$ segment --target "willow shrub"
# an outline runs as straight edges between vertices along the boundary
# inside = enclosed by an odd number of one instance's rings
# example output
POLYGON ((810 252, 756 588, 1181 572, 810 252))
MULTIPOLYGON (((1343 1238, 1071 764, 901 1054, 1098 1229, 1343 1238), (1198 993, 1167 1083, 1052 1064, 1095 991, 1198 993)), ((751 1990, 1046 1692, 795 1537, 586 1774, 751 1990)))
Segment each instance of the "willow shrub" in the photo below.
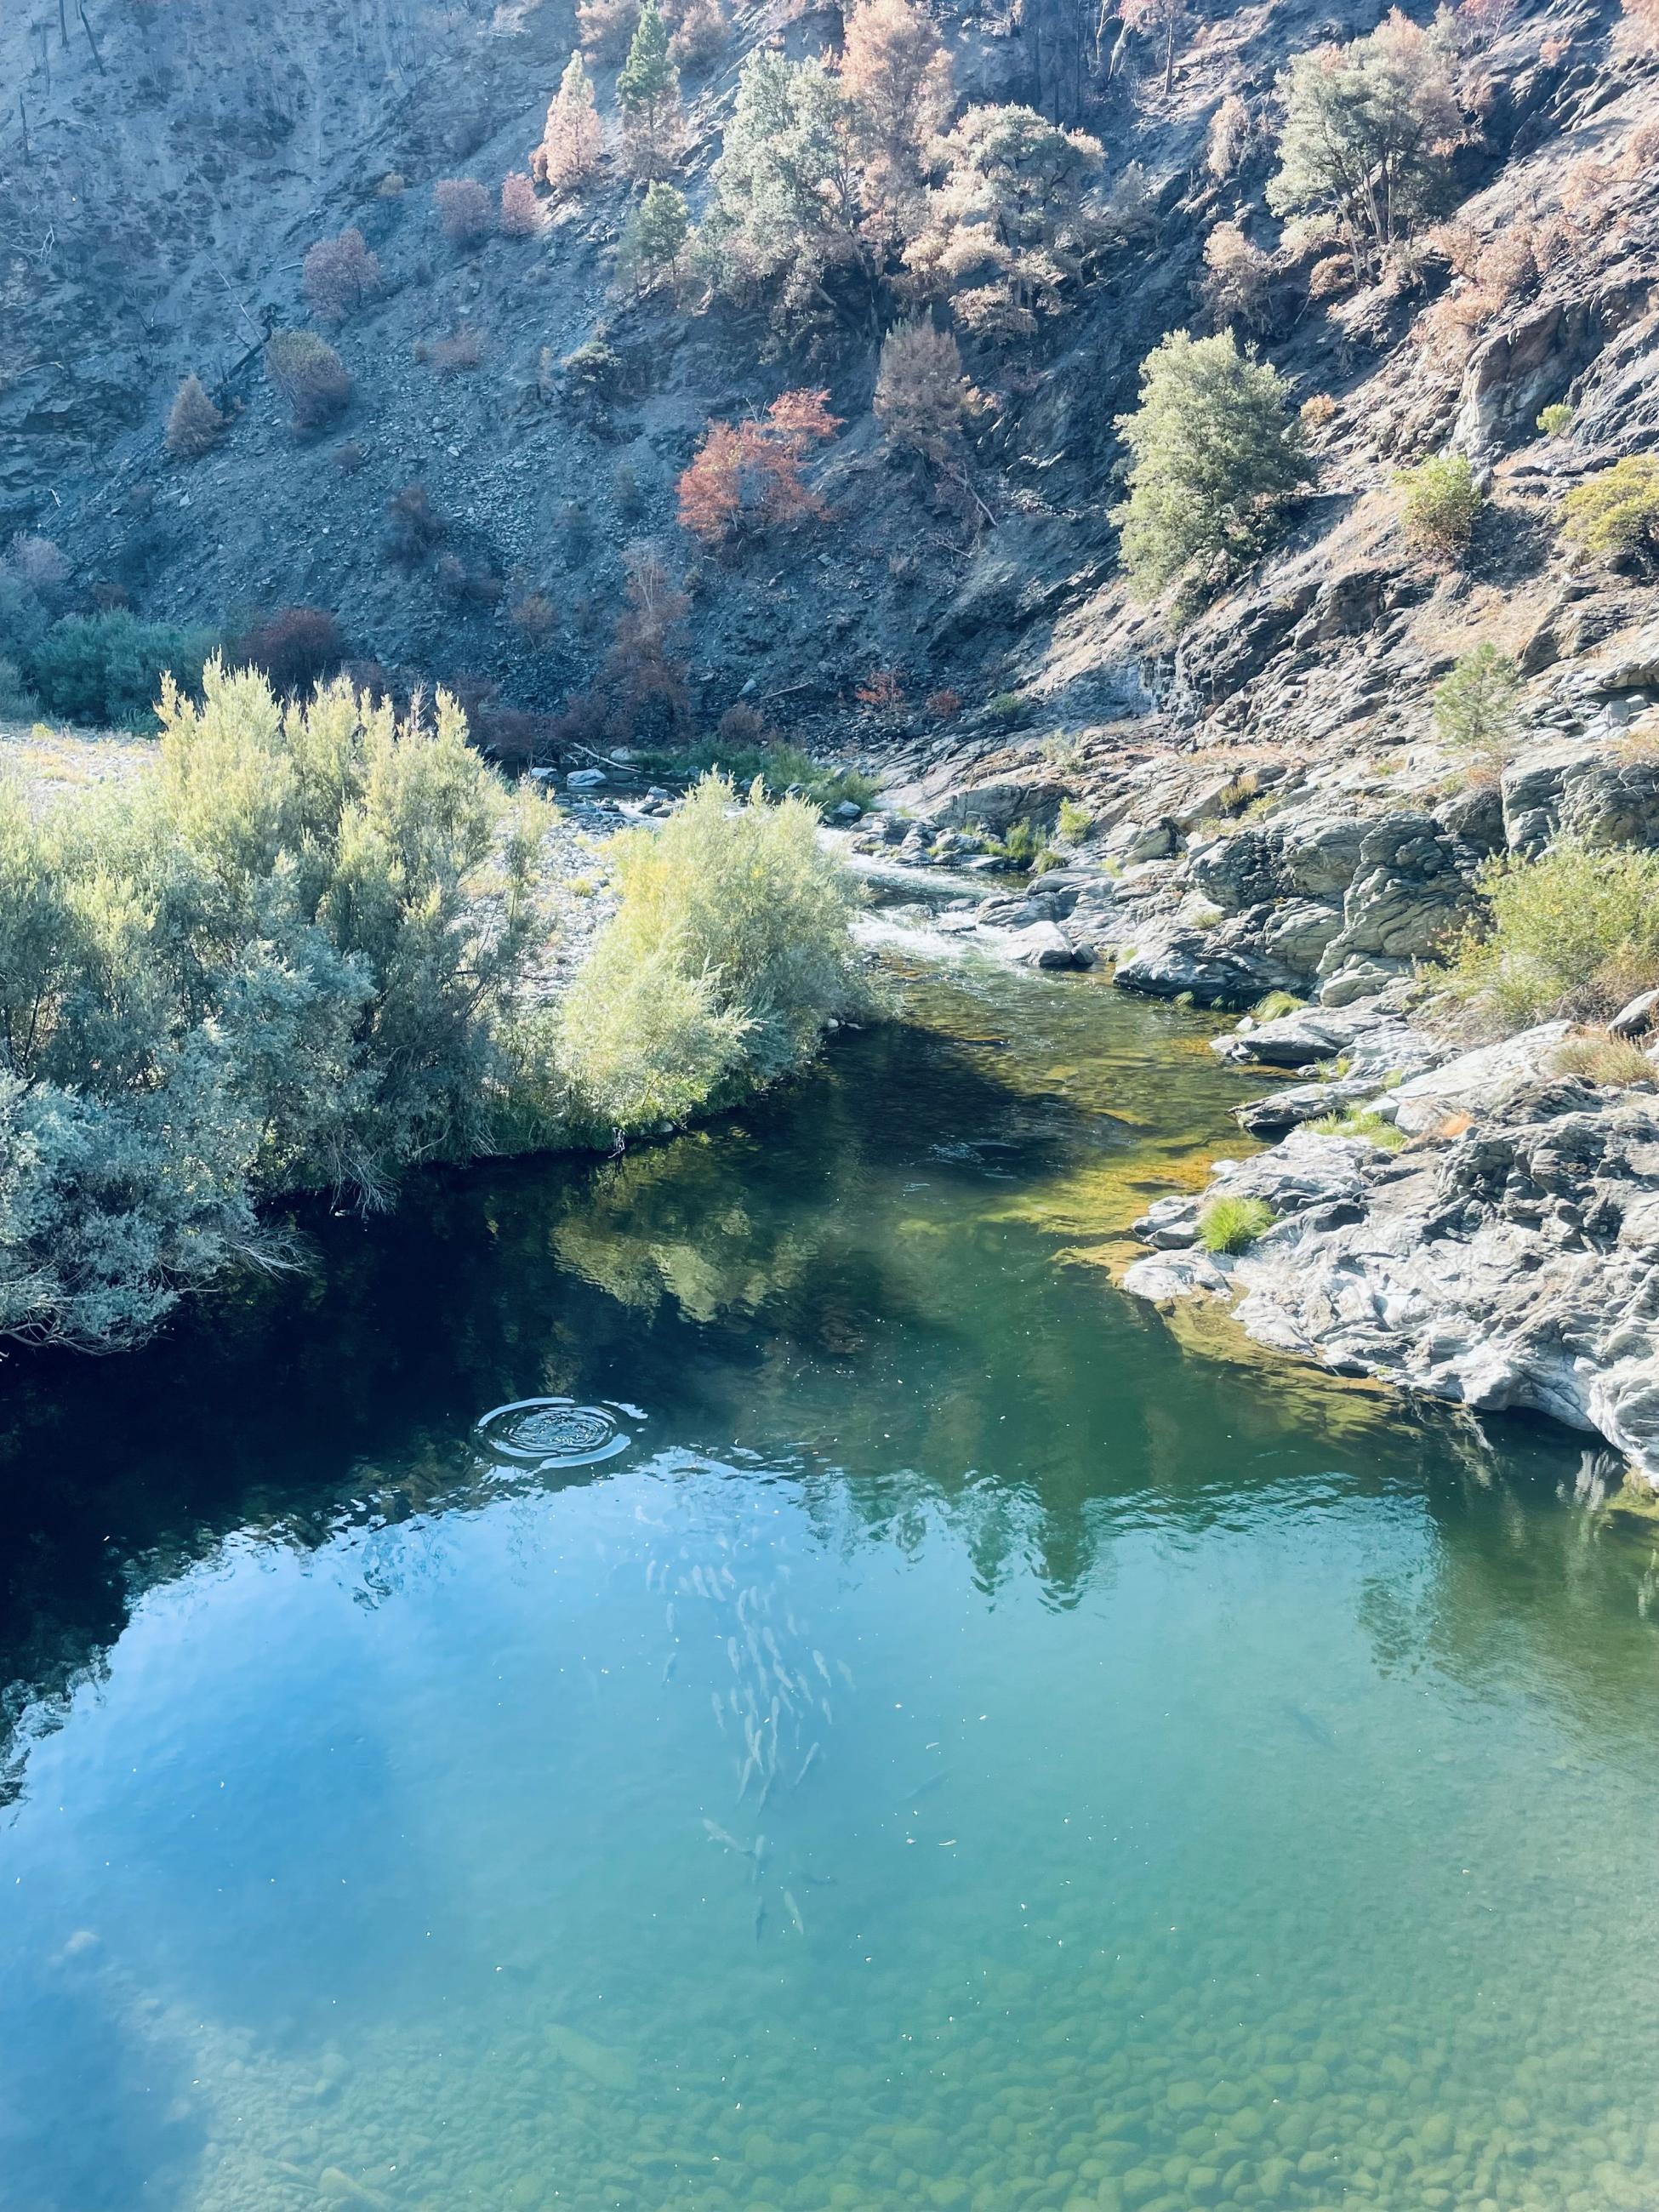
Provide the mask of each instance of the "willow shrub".
POLYGON ((1535 860, 1495 861, 1484 872, 1480 884, 1489 903, 1482 921, 1466 932, 1453 952, 1449 981, 1454 994, 1489 1012, 1510 1029, 1563 1014, 1583 1019, 1606 1018, 1638 992, 1659 982, 1659 852, 1634 848, 1598 849, 1565 840, 1535 860))
POLYGON ((702 779, 660 832, 635 831, 618 842, 621 906, 597 939, 561 1010, 560 1057, 577 1113, 594 1127, 626 1133, 680 1121, 785 1074, 812 1053, 827 1023, 863 1004, 866 985, 848 926, 858 893, 848 871, 819 843, 817 811, 799 799, 769 802, 758 781, 739 806, 733 784, 714 774, 702 779))
POLYGON ((547 808, 532 793, 515 799, 468 745, 460 711, 441 695, 434 722, 395 717, 337 682, 304 706, 278 707, 263 675, 209 663, 199 706, 165 687, 158 766, 136 787, 78 798, 37 818, 15 789, 0 788, 0 1334, 104 1350, 143 1339, 186 1290, 237 1258, 281 1257, 281 1241, 258 1221, 258 1201, 278 1193, 323 1188, 377 1203, 403 1166, 486 1150, 512 1067, 498 1034, 529 988, 545 928, 538 889, 547 808))

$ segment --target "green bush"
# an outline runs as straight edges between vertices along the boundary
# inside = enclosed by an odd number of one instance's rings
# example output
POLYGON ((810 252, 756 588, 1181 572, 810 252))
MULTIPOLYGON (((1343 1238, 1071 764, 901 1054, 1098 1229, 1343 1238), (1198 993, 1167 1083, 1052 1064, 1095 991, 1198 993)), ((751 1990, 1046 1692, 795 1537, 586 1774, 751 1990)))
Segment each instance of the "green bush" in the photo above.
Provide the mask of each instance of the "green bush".
POLYGON ((1124 566, 1135 594, 1150 598, 1180 580, 1187 605, 1198 605, 1264 549, 1277 531, 1285 506, 1312 475, 1302 425, 1290 406, 1290 386, 1273 366, 1241 352, 1231 332, 1198 340, 1183 330, 1170 334, 1142 362, 1140 406, 1117 423, 1131 453, 1128 501, 1117 512, 1124 566))
POLYGON ((164 676, 170 673, 182 690, 198 690, 205 662, 217 642, 210 630, 143 620, 122 611, 60 618, 46 630, 24 663, 23 674, 47 715, 88 726, 153 730, 164 676))
POLYGON ((24 683, 19 666, 15 659, 0 654, 0 720, 32 722, 40 714, 40 699, 24 683))
POLYGON ((281 1256, 281 1243, 258 1224, 258 1201, 276 1193, 321 1188, 379 1203, 403 1166, 489 1148, 512 1072, 496 1030, 526 992, 544 933, 536 894, 548 809, 532 792, 514 799, 468 744, 459 710, 441 696, 435 726, 395 720, 337 682, 304 707, 277 708, 263 675, 209 665, 200 707, 165 688, 160 757, 153 774, 33 815, 16 789, 0 787, 0 1334, 104 1350, 141 1340, 186 1291, 237 1258, 281 1256))
POLYGON ((1288 991, 1280 989, 1268 993, 1251 1008, 1251 1013, 1259 1024, 1272 1021, 1301 1010, 1307 1004, 1306 1000, 1288 991))
POLYGON ((826 811, 847 799, 867 810, 880 788, 874 780, 855 770, 827 768, 797 745, 728 740, 716 738, 703 741, 680 752, 652 756, 659 769, 689 771, 700 775, 714 773, 725 775, 738 788, 747 789, 758 778, 769 797, 799 796, 826 811))
POLYGON ((1407 541, 1414 548, 1438 558, 1455 558, 1466 549, 1485 500, 1470 463, 1461 454, 1440 454, 1395 475, 1395 483, 1405 494, 1401 517, 1407 541))
POLYGON ((1013 690, 1005 690, 993 696, 987 702, 986 712, 991 719, 1006 727, 1017 727, 1028 719, 1031 703, 1023 694, 1013 690))
POLYGON ((1223 1194, 1213 1199, 1200 1211, 1197 1235, 1201 1248, 1212 1255, 1235 1255, 1247 1249, 1273 1225, 1276 1218, 1270 1206, 1261 1197, 1223 1194))
POLYGON ((1516 729, 1516 707, 1522 680, 1516 665, 1487 641, 1461 655, 1451 673, 1435 689, 1432 717, 1436 735, 1449 750, 1465 757, 1472 775, 1486 780, 1496 779, 1510 757, 1516 729))
POLYGON ((1075 846, 1086 837, 1093 824, 1093 814, 1086 805, 1068 798, 1061 801, 1058 814, 1057 835, 1061 842, 1075 846))
POLYGON ((866 985, 848 926, 858 893, 849 872, 818 842, 817 811, 799 799, 769 802, 757 781, 740 808, 732 782, 708 775, 659 831, 631 831, 616 843, 622 903, 594 943, 561 1010, 561 1053, 577 1109, 597 1129, 628 1132, 675 1123, 788 1072, 811 1053, 827 1022, 862 1003, 866 985))
POLYGON ((1635 555, 1650 564, 1659 559, 1659 454, 1644 453, 1626 457, 1567 492, 1563 503, 1563 535, 1598 558, 1635 555))
POLYGON ((1483 921, 1467 930, 1453 951, 1447 974, 1453 994, 1488 1009, 1508 1026, 1518 1028, 1559 1014, 1585 1019, 1605 1018, 1641 990, 1659 983, 1659 853, 1635 848, 1598 849, 1565 840, 1535 860, 1496 860, 1483 872, 1480 884, 1489 903, 1483 921))
POLYGON ((1535 427, 1544 435, 1553 437, 1564 435, 1571 428, 1575 418, 1575 410, 1566 403, 1559 402, 1547 404, 1537 416, 1535 427))

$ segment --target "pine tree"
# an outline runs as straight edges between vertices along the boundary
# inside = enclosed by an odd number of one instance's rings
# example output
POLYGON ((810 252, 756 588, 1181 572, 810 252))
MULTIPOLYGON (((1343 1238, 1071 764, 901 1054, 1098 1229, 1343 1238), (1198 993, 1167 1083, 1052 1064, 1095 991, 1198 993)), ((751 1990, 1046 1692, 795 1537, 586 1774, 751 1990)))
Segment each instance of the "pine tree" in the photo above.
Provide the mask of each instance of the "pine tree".
POLYGON ((226 428, 226 419, 210 398, 198 376, 192 373, 185 378, 172 404, 165 434, 166 451, 175 458, 188 459, 202 457, 217 443, 226 428))
POLYGON ((678 76, 670 51, 670 33, 656 0, 647 0, 617 83, 617 101, 623 113, 625 141, 630 168, 642 179, 658 179, 672 166, 679 115, 678 76))
POLYGON ((672 185, 659 180, 650 183, 643 198, 633 210, 625 227, 618 254, 618 272, 638 290, 643 291, 672 273, 684 248, 690 231, 689 210, 684 195, 672 185))
POLYGON ((1195 341, 1187 331, 1171 332, 1142 364, 1141 406, 1117 423, 1131 452, 1130 497, 1118 513, 1123 562, 1135 594, 1149 598, 1179 578, 1188 604, 1200 600, 1263 549, 1273 532, 1280 509, 1310 475, 1300 422, 1289 406, 1289 386, 1275 368, 1242 352, 1230 333, 1195 341))
POLYGON ((586 73, 580 50, 573 51, 556 96, 549 106, 543 142, 531 155, 532 174, 557 193, 572 191, 592 174, 599 160, 602 136, 592 83, 586 73))
POLYGON ((853 105, 853 134, 866 166, 866 196, 895 240, 908 236, 918 227, 924 196, 924 149, 948 121, 955 97, 950 59, 935 24, 915 0, 861 0, 847 20, 841 79, 853 105))

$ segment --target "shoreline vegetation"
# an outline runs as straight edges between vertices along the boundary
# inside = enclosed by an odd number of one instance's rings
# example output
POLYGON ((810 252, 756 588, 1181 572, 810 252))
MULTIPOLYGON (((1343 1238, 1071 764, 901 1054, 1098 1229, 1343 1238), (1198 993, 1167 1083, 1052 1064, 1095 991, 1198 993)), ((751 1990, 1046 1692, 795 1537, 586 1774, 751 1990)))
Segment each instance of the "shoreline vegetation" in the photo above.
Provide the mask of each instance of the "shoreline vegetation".
POLYGON ((608 1148, 726 1108, 804 1062, 830 1024, 872 1004, 849 924, 859 896, 852 875, 819 843, 815 808, 705 775, 660 830, 627 832, 611 845, 619 901, 565 988, 556 975, 556 808, 530 783, 511 789, 469 744, 462 711, 447 694, 401 718, 343 678, 283 706, 261 673, 207 665, 199 702, 164 684, 154 770, 33 804, 15 779, 0 782, 0 1338, 104 1352, 142 1343, 185 1295, 237 1267, 295 1265, 299 1247, 279 1219, 283 1200, 316 1192, 368 1210, 386 1206, 409 1169, 507 1152, 608 1148))

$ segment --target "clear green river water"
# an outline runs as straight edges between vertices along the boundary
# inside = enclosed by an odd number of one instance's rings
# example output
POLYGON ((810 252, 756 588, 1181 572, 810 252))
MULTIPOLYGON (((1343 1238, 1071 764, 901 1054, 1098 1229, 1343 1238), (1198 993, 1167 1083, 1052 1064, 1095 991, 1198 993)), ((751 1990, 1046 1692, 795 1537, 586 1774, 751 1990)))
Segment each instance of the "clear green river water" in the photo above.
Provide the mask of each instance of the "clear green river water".
POLYGON ((904 1023, 839 1039, 810 1079, 717 1128, 610 1163, 518 1164, 415 1183, 392 1218, 314 1222, 315 1270, 203 1309, 146 1353, 100 1364, 11 1360, 0 1387, 0 2203, 10 2212, 307 2212, 319 2206, 543 2212, 1186 2212, 1188 2207, 1585 2211, 1659 2205, 1659 1648, 1653 1538, 1596 1506, 1594 1457, 1560 1431, 1409 1407, 1226 1345, 1189 1349, 1101 1264, 1115 1231, 1206 1142, 1224 1144, 1238 1079, 1214 1067, 1196 1017, 1127 1001, 1091 979, 1036 980, 961 964, 915 977, 904 1023))

